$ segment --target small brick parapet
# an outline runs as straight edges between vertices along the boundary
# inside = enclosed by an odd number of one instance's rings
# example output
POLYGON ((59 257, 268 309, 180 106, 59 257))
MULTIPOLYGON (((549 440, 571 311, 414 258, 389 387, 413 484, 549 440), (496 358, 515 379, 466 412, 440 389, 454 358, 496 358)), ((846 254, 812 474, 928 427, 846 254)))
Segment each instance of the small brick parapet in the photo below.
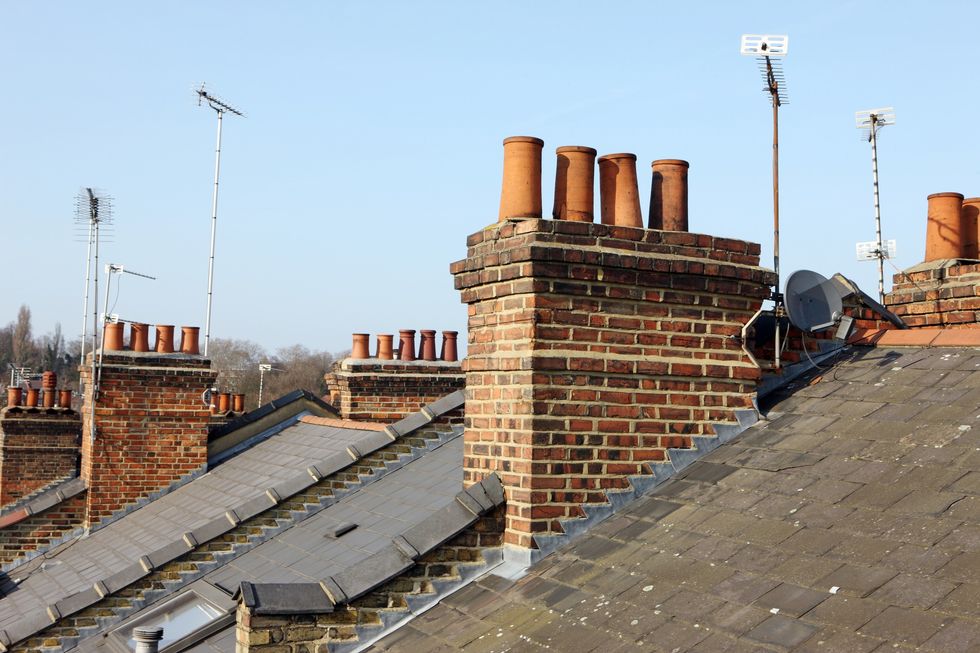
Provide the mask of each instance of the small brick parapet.
POLYGON ((432 361, 411 361, 349 358, 341 361, 324 378, 343 419, 381 422, 386 423, 396 421, 418 411, 424 406, 463 388, 465 384, 465 376, 459 362, 432 361))
POLYGON ((93 442, 90 425, 92 394, 91 363, 82 367, 82 380, 84 388, 81 473, 88 483, 88 525, 94 525, 117 512, 206 468, 208 435, 211 417, 208 406, 203 403, 202 394, 214 384, 218 372, 211 369, 209 360, 199 355, 146 353, 116 351, 107 353, 102 360, 101 386, 94 413, 96 430, 93 442))
POLYGON ((737 342, 742 328, 769 294, 774 274, 759 266, 759 244, 704 235, 561 221, 530 220, 496 224, 469 237, 467 258, 450 266, 469 314, 468 356, 465 362, 466 388, 464 476, 469 484, 496 470, 508 491, 507 543, 533 548, 533 534, 562 532, 559 520, 582 515, 582 504, 606 501, 606 491, 626 487, 628 476, 650 472, 648 462, 665 460, 667 448, 691 446, 691 436, 713 433, 712 422, 734 421, 734 409, 749 407, 761 373, 737 342))
POLYGON ((78 474, 79 451, 79 438, 81 430, 81 419, 79 414, 69 409, 54 408, 46 409, 13 407, 4 409, 0 414, 0 506, 4 506, 30 495, 56 482, 78 474))
POLYGON ((885 297, 885 306, 900 317, 910 327, 962 326, 967 327, 980 326, 980 264, 973 262, 961 265, 955 260, 925 262, 893 276, 893 288, 885 297))

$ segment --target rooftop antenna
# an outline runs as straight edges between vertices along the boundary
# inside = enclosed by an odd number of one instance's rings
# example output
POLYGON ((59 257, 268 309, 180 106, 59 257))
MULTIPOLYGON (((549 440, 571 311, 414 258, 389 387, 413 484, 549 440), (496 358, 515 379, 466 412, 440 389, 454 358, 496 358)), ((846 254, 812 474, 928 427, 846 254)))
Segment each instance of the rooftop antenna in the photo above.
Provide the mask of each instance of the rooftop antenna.
POLYGON ((220 164, 221 140, 223 115, 227 112, 244 118, 244 113, 237 110, 205 90, 205 85, 202 83, 200 88, 196 90, 199 106, 204 102, 217 113, 217 138, 211 224, 210 253, 208 271, 207 310, 204 343, 204 356, 208 354, 212 307, 213 272, 214 266, 215 242, 220 164))
POLYGON ((779 239, 779 192, 778 169, 778 115, 779 107, 788 103, 784 77, 781 67, 781 59, 788 53, 788 35, 762 35, 744 34, 741 38, 741 55, 755 57, 765 84, 764 91, 770 95, 773 117, 773 134, 772 157, 774 234, 773 239, 775 284, 772 296, 776 320, 775 335, 775 350, 774 369, 780 369, 781 344, 780 339, 780 321, 785 311, 783 297, 780 290, 779 239))
POLYGON ((280 372, 285 370, 273 367, 272 364, 264 363, 259 363, 260 379, 260 383, 258 397, 258 405, 261 406, 263 405, 262 401, 264 385, 264 373, 273 371, 280 372))
POLYGON ((97 351, 93 349, 92 370, 92 397, 90 418, 91 432, 91 441, 95 441, 96 430, 95 417, 95 409, 99 394, 105 342, 105 325, 110 322, 120 322, 118 316, 109 314, 109 299, 112 274, 128 274, 152 280, 157 278, 148 275, 125 269, 123 265, 110 263, 105 266, 106 277, 105 302, 102 316, 101 345, 97 351))
MULTIPOLYGON (((877 155, 877 133, 880 128, 895 124, 896 118, 894 107, 881 108, 859 111, 855 113, 856 127, 862 131, 862 135, 871 143, 876 238, 873 249, 868 252, 866 256, 876 258, 878 262, 878 288, 879 302, 884 302, 884 259, 894 256, 894 241, 889 241, 887 248, 883 245, 881 228, 877 155)), ((859 244, 859 259, 861 257, 859 244)))
POLYGON ((92 319, 93 326, 92 341, 92 350, 97 349, 98 335, 98 271, 99 247, 103 230, 112 224, 112 198, 92 188, 86 187, 77 194, 75 204, 75 222, 78 227, 78 236, 85 234, 87 245, 81 344, 81 359, 84 360, 86 349, 89 297, 90 288, 94 295, 92 319))

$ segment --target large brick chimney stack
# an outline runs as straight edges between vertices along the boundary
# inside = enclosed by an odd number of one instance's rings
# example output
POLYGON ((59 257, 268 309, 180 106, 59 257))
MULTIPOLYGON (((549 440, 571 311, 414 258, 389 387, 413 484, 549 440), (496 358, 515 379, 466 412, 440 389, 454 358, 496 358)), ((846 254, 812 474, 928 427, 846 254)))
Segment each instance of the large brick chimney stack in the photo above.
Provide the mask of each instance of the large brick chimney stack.
MULTIPOLYGON (((202 393, 213 386, 218 373, 211 369, 210 361, 199 354, 175 352, 165 329, 158 328, 157 351, 114 350, 104 352, 99 392, 94 409, 95 432, 93 441, 91 357, 81 371, 84 388, 81 474, 87 483, 86 525, 90 526, 195 473, 205 470, 207 465, 207 442, 210 412, 202 400, 202 393)), ((196 352, 196 342, 185 342, 181 348, 186 352, 196 352)))
MULTIPOLYGON (((768 295, 775 275, 759 266, 760 246, 742 241, 677 231, 563 220, 503 220, 469 237, 466 258, 450 266, 468 311, 468 355, 464 363, 466 386, 464 453, 465 482, 473 484, 494 470, 500 475, 507 494, 506 543, 534 549, 534 535, 563 532, 559 520, 583 516, 581 505, 605 501, 607 491, 628 487, 628 476, 650 473, 650 463, 667 459, 667 448, 691 446, 691 436, 713 434, 712 423, 735 421, 735 409, 750 407, 761 372, 742 349, 737 336, 768 295)), ((510 182, 505 174, 503 196, 511 195, 510 182)), ((674 190, 686 197, 686 187, 674 190)))

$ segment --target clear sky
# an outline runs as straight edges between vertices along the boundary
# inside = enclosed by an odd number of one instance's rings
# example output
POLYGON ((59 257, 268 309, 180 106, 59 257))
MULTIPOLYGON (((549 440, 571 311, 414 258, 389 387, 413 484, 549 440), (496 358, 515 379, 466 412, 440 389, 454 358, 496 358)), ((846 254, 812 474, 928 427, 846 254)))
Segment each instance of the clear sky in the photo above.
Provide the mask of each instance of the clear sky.
POLYGON ((157 282, 124 276, 112 310, 128 320, 204 326, 215 129, 215 112, 198 106, 192 88, 201 82, 248 116, 224 120, 212 336, 251 339, 271 349, 296 343, 335 352, 349 347, 351 332, 396 332, 401 328, 465 329, 466 314, 447 267, 465 255, 465 237, 497 219, 503 137, 521 134, 544 138, 544 208, 551 215, 556 146, 581 145, 638 155, 641 198, 649 193, 651 159, 680 158, 690 161, 690 230, 762 242, 764 264, 771 265, 771 113, 753 60, 738 55, 741 33, 789 34, 790 52, 784 63, 791 103, 781 111, 782 270, 841 271, 875 294, 876 264, 855 261, 854 243, 874 239, 870 150, 853 124, 855 110, 894 105, 898 124, 882 131, 879 148, 884 236, 898 241, 897 267, 910 267, 923 259, 927 194, 947 190, 980 196, 976 28, 980 6, 972 2, 643 2, 18 2, 0 1, 0 45, 5 91, 0 107, 0 255, 6 275, 0 295, 0 325, 13 320, 21 303, 32 307, 37 334, 61 324, 67 336, 80 333, 86 245, 75 237, 74 198, 85 185, 101 188, 115 199, 114 239, 103 246, 103 259, 158 278, 157 282))

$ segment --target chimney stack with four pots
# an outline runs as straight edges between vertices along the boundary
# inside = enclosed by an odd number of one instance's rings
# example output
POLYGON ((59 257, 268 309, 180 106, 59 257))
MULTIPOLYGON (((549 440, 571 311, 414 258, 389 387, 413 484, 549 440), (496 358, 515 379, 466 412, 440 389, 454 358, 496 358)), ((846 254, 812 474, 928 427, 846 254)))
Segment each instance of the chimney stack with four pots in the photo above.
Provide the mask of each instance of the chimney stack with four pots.
POLYGON ((601 156, 598 160, 600 180, 601 223, 609 225, 641 228, 644 226, 640 207, 636 169, 636 155, 629 153, 618 153, 601 156))
POLYGON ((594 222, 594 175, 596 152, 593 148, 581 146, 563 146, 556 149, 557 163, 555 181, 555 195, 553 213, 554 219, 587 222, 594 222))
POLYGON ((541 158, 543 143, 541 139, 525 136, 515 136, 504 139, 504 160, 501 198, 498 222, 514 218, 542 218, 541 182, 541 158))
POLYGON ((654 160, 651 165, 652 171, 651 196, 649 215, 649 228, 670 231, 688 231, 688 176, 689 162, 675 159, 654 160))

